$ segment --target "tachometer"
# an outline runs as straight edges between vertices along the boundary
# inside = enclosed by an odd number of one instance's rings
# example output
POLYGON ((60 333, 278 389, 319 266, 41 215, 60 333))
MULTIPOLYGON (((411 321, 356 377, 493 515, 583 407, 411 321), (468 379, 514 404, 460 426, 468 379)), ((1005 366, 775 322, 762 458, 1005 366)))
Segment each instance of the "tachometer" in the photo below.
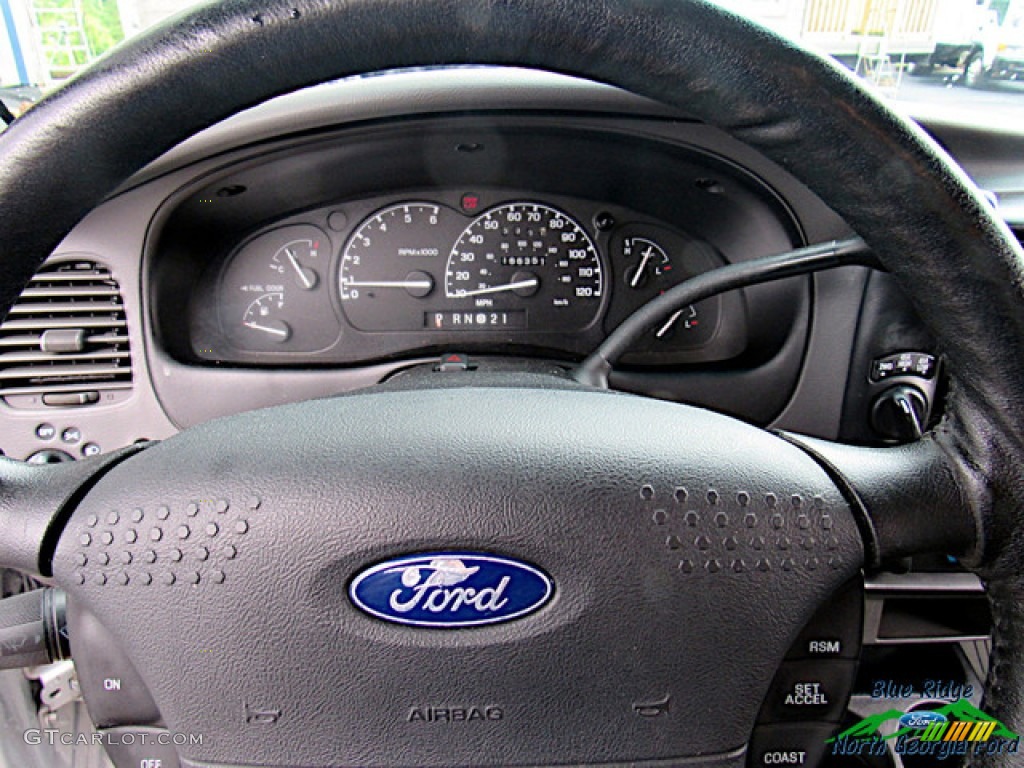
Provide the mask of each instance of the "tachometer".
POLYGON ((529 202, 512 202, 495 207, 476 218, 461 234, 449 255, 445 276, 445 296, 468 308, 526 311, 530 327, 558 331, 581 329, 592 323, 600 307, 603 291, 603 276, 600 257, 592 240, 582 227, 566 213, 551 206, 529 202))
POLYGON ((412 330, 423 328, 425 311, 436 297, 434 273, 440 268, 446 249, 459 225, 455 212, 444 206, 432 203, 410 201, 376 211, 360 224, 350 238, 342 254, 339 280, 342 305, 348 320, 363 331, 412 330))

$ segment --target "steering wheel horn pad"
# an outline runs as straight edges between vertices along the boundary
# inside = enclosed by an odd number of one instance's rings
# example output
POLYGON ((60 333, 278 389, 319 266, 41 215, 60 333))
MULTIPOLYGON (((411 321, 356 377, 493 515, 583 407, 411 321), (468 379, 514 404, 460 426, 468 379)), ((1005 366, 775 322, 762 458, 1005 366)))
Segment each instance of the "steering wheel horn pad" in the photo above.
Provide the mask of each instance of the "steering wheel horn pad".
MULTIPOLYGON (((818 605, 858 572, 864 558, 853 514, 824 471, 802 451, 777 437, 718 414, 624 395, 577 390, 516 390, 496 386, 479 390, 435 389, 372 393, 304 403, 218 420, 149 448, 107 473, 74 512, 55 556, 55 577, 118 638, 175 731, 204 734, 204 744, 185 752, 197 764, 303 765, 503 765, 513 753, 518 764, 541 765, 655 761, 689 756, 702 765, 742 765, 744 745, 781 658, 818 605), (502 623, 455 629, 401 626, 363 612, 349 598, 350 582, 370 565, 435 551, 486 553, 527 563, 550 575, 555 594, 534 613, 502 623), (440 725, 422 713, 453 710, 488 715, 440 725), (669 699, 673 718, 641 718, 636 707, 669 699), (247 707, 280 712, 272 728, 247 721, 247 707)), ((452 584, 479 585, 461 564, 452 584)), ((482 619, 494 613, 493 599, 478 611, 482 619)))
MULTIPOLYGON (((580 537, 591 496, 552 502, 541 478, 594 495, 593 554, 619 566, 631 550, 630 592, 650 611, 649 620, 694 657, 675 661, 706 682, 708 651, 744 639, 751 647, 714 658, 719 681, 748 686, 730 725, 699 716, 687 752, 737 749, 750 732, 754 706, 789 638, 831 582, 858 566, 862 545, 872 566, 889 555, 936 549, 963 555, 987 581, 996 622, 985 710, 1016 731, 1024 729, 1024 576, 1024 474, 1024 253, 953 162, 920 129, 895 115, 838 67, 701 0, 294 0, 259 4, 231 0, 203 6, 118 49, 15 122, 0 138, 0 305, 6 312, 35 270, 75 223, 146 164, 195 132, 272 96, 337 77, 394 67, 471 63, 537 67, 610 83, 684 110, 750 144, 801 180, 842 215, 896 277, 941 346, 952 374, 943 422, 910 450, 874 452, 801 440, 813 461, 791 443, 690 409, 580 391, 552 395, 593 442, 556 429, 564 442, 547 446, 559 457, 575 446, 577 477, 557 471, 534 452, 536 477, 524 472, 516 439, 535 452, 538 439, 509 418, 551 417, 532 424, 538 435, 560 423, 542 386, 498 400, 484 389, 458 391, 466 410, 478 413, 487 441, 433 422, 382 420, 373 396, 255 413, 188 431, 162 445, 70 469, 25 467, 0 459, 0 563, 46 571, 111 626, 151 687, 170 728, 209 726, 225 738, 185 757, 319 764, 341 748, 319 726, 339 714, 330 702, 360 689, 384 696, 395 687, 373 687, 375 665, 351 664, 349 680, 314 675, 309 666, 338 664, 347 647, 329 642, 383 632, 409 640, 387 658, 399 670, 406 652, 431 670, 421 644, 436 631, 385 626, 347 606, 340 564, 363 543, 362 557, 386 559, 413 551, 495 548, 546 569, 557 584, 550 605, 516 622, 450 633, 446 638, 513 638, 571 611, 571 565, 578 561, 601 589, 580 594, 580 621, 594 616, 593 595, 612 596, 599 565, 580 562, 589 551, 555 547, 564 530, 580 537), (650 483, 659 499, 670 483, 708 484, 725 497, 736 492, 820 495, 843 531, 838 571, 819 569, 796 585, 780 570, 712 576, 703 566, 688 575, 636 499, 637 484, 650 483), (236 510, 250 492, 266 499, 265 517, 253 514, 233 565, 224 563, 221 593, 200 568, 174 570, 173 585, 97 583, 97 571, 75 568, 84 511, 151 514, 219 494, 236 510), (363 418, 379 430, 367 457, 402 456, 414 471, 452 473, 457 466, 402 453, 417 423, 478 451, 466 474, 443 489, 425 473, 414 489, 395 466, 368 466, 315 427, 317 411, 351 413, 337 428, 346 435, 363 418), (305 727, 280 718, 289 740, 244 742, 238 694, 275 694, 305 727), (363 489, 375 470, 396 484, 380 497, 393 505, 391 538, 336 483, 342 475, 363 489), (593 407, 631 434, 610 404, 650 426, 657 445, 640 452, 636 442, 587 424, 580 414, 593 407), (520 536, 505 516, 514 512, 512 479, 552 508, 520 536), (404 488, 409 507, 445 512, 429 531, 422 512, 397 520, 396 494, 404 488), (656 429, 639 414, 653 407, 673 430, 656 429), (244 585, 245 602, 226 605, 231 583, 244 585), (493 522, 484 533, 456 502, 493 522), (298 425, 327 440, 328 459, 298 425), (613 533, 630 543, 620 554, 610 544, 613 533), (327 515, 336 502, 355 517, 327 515), (703 587, 722 584, 719 603, 703 587), (317 651, 306 658, 272 649, 317 651)), ((559 739, 565 760, 585 752, 563 719, 534 719, 517 750, 499 755, 482 735, 466 737, 483 755, 520 762, 525 749, 542 758, 559 739)), ((671 643, 634 627, 654 655, 607 658, 607 665, 656 677, 671 643)), ((372 765, 394 747, 364 735, 350 744, 354 761, 372 765)), ((434 765, 471 750, 431 734, 447 752, 424 749, 412 762, 434 765)), ((594 649, 568 622, 531 637, 537 648, 558 634, 594 649)), ((533 679, 533 702, 556 713, 565 696, 545 697, 543 681, 533 679)), ((483 658, 496 651, 463 639, 459 659, 483 658)), ((498 680, 515 685, 515 653, 497 667, 498 680)), ((648 755, 674 752, 665 734, 650 737, 648 755)), ((1011 765, 1009 755, 986 755, 974 764, 1011 765)), ((428 692, 447 698, 452 690, 437 676, 428 692)), ((577 683, 551 669, 563 693, 577 683)), ((699 692, 721 714, 713 687, 699 692)), ((579 725, 602 744, 593 722, 579 725)), ((434 673, 452 671, 435 658, 434 673)))

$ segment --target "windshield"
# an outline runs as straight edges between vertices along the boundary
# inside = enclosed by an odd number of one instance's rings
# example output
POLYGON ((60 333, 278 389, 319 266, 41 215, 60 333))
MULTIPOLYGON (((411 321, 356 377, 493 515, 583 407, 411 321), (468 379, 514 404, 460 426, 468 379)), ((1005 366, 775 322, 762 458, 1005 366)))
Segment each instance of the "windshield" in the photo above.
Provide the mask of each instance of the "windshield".
MULTIPOLYGON (((908 105, 912 114, 979 123, 1024 125, 1024 0, 716 0, 720 4, 808 47, 835 58, 893 103, 908 105)), ((0 98, 11 119, 111 48, 192 4, 189 0, 0 0, 0 98)))

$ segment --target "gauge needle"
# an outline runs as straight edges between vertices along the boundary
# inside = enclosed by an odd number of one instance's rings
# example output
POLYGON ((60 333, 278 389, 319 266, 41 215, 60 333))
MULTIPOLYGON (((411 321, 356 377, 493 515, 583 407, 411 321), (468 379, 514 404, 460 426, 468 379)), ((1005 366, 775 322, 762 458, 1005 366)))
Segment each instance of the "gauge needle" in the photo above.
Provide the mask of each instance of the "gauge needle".
POLYGON ((244 324, 245 326, 255 330, 262 331, 274 335, 278 335, 286 338, 289 335, 287 330, 262 325, 253 322, 249 322, 244 324))
POLYGON ((539 279, 535 277, 506 284, 465 291, 460 290, 455 293, 455 297, 470 297, 475 296, 515 290, 522 288, 534 287, 539 284, 539 279))
POLYGON ((636 288, 642 278, 644 270, 653 253, 653 247, 649 246, 644 254, 640 263, 637 268, 633 277, 630 283, 630 288, 636 288))
POLYGON ((404 280, 400 281, 344 281, 343 287, 365 287, 388 288, 421 289, 426 290, 433 288, 433 283, 429 280, 404 280))
POLYGON ((656 337, 661 338, 669 331, 683 313, 684 309, 680 309, 671 315, 664 325, 656 332, 656 337))
POLYGON ((285 255, 298 274, 304 286, 307 290, 312 289, 314 284, 313 282, 298 262, 295 256, 289 248, 285 248, 285 255))

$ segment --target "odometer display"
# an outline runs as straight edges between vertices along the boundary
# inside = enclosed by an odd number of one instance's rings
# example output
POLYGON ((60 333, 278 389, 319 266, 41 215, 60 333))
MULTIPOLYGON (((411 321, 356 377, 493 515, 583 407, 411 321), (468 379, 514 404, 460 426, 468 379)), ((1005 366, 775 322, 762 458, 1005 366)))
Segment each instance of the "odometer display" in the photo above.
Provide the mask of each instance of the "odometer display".
POLYGON ((585 230, 566 213, 550 206, 529 202, 516 202, 497 206, 479 216, 462 232, 449 255, 445 275, 445 296, 454 306, 484 309, 526 309, 530 328, 560 331, 581 329, 593 322, 600 307, 603 290, 603 274, 597 249, 585 230))

